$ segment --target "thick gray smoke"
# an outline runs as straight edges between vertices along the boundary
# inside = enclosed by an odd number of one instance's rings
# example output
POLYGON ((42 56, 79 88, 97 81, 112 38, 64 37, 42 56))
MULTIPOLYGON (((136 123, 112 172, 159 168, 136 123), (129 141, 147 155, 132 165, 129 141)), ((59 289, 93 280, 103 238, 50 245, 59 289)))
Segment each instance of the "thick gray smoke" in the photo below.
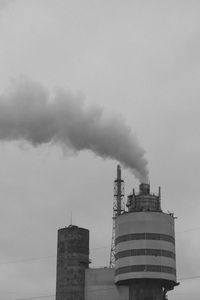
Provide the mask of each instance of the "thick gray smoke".
POLYGON ((63 91, 59 90, 51 97, 45 88, 34 82, 27 80, 22 80, 8 93, 0 97, 0 140, 12 141, 13 140, 24 140, 35 146, 47 143, 53 143, 59 145, 64 148, 68 147, 76 151, 86 150, 90 150, 100 157, 114 159, 118 161, 127 168, 131 169, 137 178, 141 181, 146 182, 148 178, 147 162, 144 156, 145 151, 141 148, 131 130, 120 116, 108 116, 102 108, 96 106, 88 107, 83 100, 63 91))

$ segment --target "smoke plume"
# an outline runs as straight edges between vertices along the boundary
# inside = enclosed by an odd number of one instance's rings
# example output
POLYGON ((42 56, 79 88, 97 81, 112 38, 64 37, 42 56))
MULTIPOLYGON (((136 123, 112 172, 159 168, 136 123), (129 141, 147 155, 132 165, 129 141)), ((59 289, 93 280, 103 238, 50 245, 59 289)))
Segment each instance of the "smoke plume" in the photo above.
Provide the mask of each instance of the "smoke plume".
POLYGON ((58 89, 53 96, 49 95, 47 90, 37 83, 23 79, 15 85, 10 92, 0 96, 0 140, 5 141, 24 140, 35 146, 47 143, 52 143, 60 146, 64 148, 68 147, 76 152, 83 150, 90 150, 100 157, 114 159, 118 161, 125 167, 131 169, 137 178, 141 181, 146 182, 148 178, 147 162, 144 156, 145 151, 142 149, 134 135, 121 116, 109 116, 101 107, 95 106, 88 107, 85 102, 78 97, 58 89))

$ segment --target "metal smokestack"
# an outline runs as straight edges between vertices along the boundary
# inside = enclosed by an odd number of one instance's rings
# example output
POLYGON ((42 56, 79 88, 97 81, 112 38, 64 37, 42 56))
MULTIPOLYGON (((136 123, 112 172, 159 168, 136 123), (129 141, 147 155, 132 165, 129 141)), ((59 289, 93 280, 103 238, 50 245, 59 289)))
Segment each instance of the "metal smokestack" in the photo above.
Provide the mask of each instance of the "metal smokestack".
POLYGON ((116 250, 115 243, 115 224, 117 217, 121 215, 125 210, 124 199, 124 180, 122 180, 121 175, 121 166, 119 165, 117 165, 117 177, 114 182, 114 191, 113 210, 113 219, 112 238, 111 244, 110 261, 110 267, 113 268, 115 267, 115 254, 116 250))
POLYGON ((121 200, 122 196, 122 184, 123 180, 121 178, 121 166, 119 165, 117 165, 117 179, 115 181, 115 195, 117 204, 116 211, 116 215, 117 215, 121 214, 122 206, 121 200))

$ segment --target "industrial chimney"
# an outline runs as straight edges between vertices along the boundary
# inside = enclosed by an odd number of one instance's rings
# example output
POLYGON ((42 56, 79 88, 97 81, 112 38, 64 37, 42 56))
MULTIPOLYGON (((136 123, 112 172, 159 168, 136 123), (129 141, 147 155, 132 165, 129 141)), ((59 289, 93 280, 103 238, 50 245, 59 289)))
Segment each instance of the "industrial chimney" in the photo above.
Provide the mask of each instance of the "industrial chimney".
POLYGON ((150 185, 142 182, 139 187, 139 193, 136 195, 134 189, 132 194, 128 196, 127 204, 128 212, 121 214, 116 217, 115 224, 115 281, 117 285, 129 285, 129 300, 162 300, 167 299, 166 293, 177 285, 176 276, 175 245, 174 222, 174 218, 173 214, 164 213, 161 209, 160 198, 160 187, 158 195, 150 194, 150 185))
POLYGON ((89 265, 89 230, 74 225, 70 225, 69 227, 62 228, 58 230, 57 256, 57 269, 56 292, 56 300, 84 300, 85 280, 85 269, 87 269, 89 265))

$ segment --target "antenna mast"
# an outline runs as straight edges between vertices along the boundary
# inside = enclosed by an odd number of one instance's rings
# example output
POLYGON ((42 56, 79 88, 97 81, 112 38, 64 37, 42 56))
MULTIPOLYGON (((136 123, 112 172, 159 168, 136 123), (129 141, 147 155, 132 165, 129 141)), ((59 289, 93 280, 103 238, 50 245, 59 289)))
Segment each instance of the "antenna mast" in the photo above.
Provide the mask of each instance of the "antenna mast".
POLYGON ((123 212, 125 211, 124 194, 124 180, 121 179, 121 166, 119 165, 117 165, 117 177, 115 181, 114 182, 114 191, 113 210, 113 219, 112 238, 111 244, 110 261, 110 268, 114 268, 115 266, 115 221, 117 217, 118 216, 123 212))

